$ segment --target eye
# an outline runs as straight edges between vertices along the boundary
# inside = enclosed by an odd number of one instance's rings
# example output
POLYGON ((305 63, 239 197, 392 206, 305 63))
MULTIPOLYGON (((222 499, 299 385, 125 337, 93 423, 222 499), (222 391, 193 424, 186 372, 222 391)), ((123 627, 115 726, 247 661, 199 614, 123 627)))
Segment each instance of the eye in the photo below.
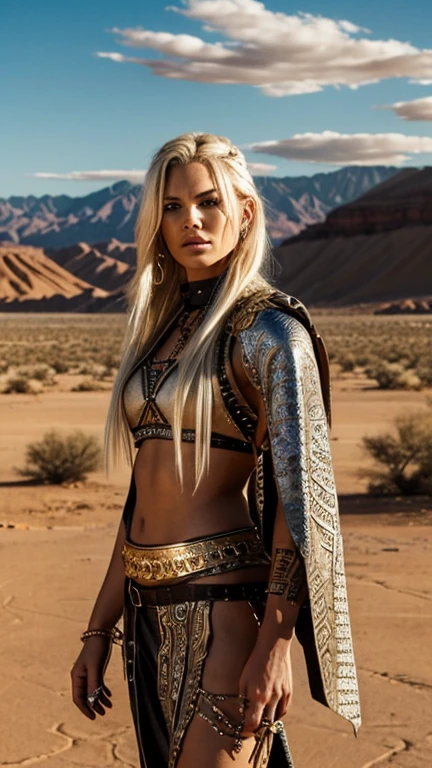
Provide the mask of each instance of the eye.
POLYGON ((168 203, 166 204, 165 204, 163 209, 165 213, 166 212, 171 212, 177 210, 179 206, 177 203, 168 203))
POLYGON ((205 207, 211 207, 216 206, 219 204, 219 200, 216 198, 208 198, 202 202, 202 205, 205 207))

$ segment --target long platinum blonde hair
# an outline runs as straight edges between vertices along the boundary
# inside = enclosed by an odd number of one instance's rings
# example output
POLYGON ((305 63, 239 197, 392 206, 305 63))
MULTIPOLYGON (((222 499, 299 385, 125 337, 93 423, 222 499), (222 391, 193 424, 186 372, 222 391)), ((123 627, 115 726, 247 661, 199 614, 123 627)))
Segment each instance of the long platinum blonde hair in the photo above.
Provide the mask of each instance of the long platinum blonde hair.
POLYGON ((136 227, 137 261, 136 272, 128 288, 129 313, 120 366, 114 385, 105 428, 105 457, 107 469, 123 455, 133 465, 133 444, 123 407, 122 392, 131 369, 146 352, 163 327, 174 306, 181 301, 180 284, 186 280, 184 268, 167 253, 160 234, 165 186, 168 172, 173 165, 201 162, 208 170, 219 196, 225 216, 239 232, 245 202, 251 198, 254 204, 254 213, 245 239, 239 238, 230 259, 226 278, 203 322, 193 335, 193 344, 187 345, 178 364, 178 377, 172 425, 177 478, 183 490, 183 476, 181 431, 184 407, 191 388, 196 388, 195 493, 202 478, 209 468, 212 424, 212 367, 216 341, 226 319, 239 299, 262 289, 270 289, 270 250, 266 232, 263 204, 248 170, 244 156, 228 139, 211 134, 187 133, 167 142, 154 156, 146 176, 136 227), (161 251, 165 252, 164 264, 165 276, 160 286, 153 283, 158 256, 161 251))

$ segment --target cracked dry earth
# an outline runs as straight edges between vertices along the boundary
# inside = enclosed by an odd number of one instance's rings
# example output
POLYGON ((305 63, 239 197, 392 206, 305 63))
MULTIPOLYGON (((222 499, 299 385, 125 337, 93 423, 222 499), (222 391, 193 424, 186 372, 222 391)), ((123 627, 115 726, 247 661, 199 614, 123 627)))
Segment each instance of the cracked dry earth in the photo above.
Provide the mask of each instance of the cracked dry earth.
MULTIPOLYGON (((106 679, 112 690, 114 707, 106 716, 90 723, 70 702, 69 671, 80 646, 79 635, 85 624, 108 561, 115 534, 114 513, 109 523, 97 529, 10 530, 0 528, 0 724, 0 766, 11 768, 38 766, 49 768, 137 768, 138 763, 119 651, 115 646, 106 679)), ((349 725, 310 699, 303 662, 298 645, 294 648, 295 695, 286 723, 296 768, 432 768, 432 672, 430 662, 432 611, 432 525, 408 518, 393 523, 390 515, 350 515, 342 517, 351 611, 363 707, 363 726, 356 740, 349 725)))

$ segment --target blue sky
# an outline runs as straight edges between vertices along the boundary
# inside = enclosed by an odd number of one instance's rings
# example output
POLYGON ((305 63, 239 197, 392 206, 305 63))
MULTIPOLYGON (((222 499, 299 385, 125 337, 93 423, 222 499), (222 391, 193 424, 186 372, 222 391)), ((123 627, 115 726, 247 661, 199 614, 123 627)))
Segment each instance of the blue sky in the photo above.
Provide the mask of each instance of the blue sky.
POLYGON ((248 162, 273 166, 273 175, 301 175, 334 170, 350 162, 423 166, 432 163, 432 61, 429 2, 418 0, 412 5, 395 0, 354 3, 308 0, 299 6, 282 0, 171 0, 182 13, 169 10, 166 0, 74 0, 3 0, 0 37, 2 126, 0 158, 0 196, 56 194, 84 195, 112 182, 101 177, 101 171, 145 170, 153 152, 166 140, 190 129, 225 134, 244 149, 248 162), (157 76, 147 64, 114 61, 105 54, 153 61, 153 68, 167 72, 171 77, 157 76), (83 180, 35 177, 37 173, 68 175, 83 171, 83 180), (137 47, 137 31, 147 30, 143 47, 137 47), (221 84, 227 73, 234 84, 221 84), (91 170, 96 176, 86 181, 91 170))

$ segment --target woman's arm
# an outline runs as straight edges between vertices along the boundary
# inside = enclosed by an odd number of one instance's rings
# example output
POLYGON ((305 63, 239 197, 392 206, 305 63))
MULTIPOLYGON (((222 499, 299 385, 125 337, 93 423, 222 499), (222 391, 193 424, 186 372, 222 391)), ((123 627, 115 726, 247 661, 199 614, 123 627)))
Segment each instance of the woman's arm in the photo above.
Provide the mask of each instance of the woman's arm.
POLYGON ((282 506, 279 502, 277 509, 273 540, 271 573, 269 583, 269 591, 263 623, 260 628, 254 649, 243 670, 240 682, 240 693, 246 696, 249 702, 246 712, 245 733, 255 732, 264 717, 272 721, 279 719, 285 714, 292 694, 291 645, 299 609, 307 591, 303 563, 285 522, 282 506))
MULTIPOLYGON (((255 647, 243 671, 240 683, 240 693, 246 695, 249 701, 246 714, 245 733, 253 732, 258 728, 264 716, 273 721, 285 715, 292 692, 292 678, 290 652, 294 630, 300 606, 308 592, 303 562, 286 523, 282 505, 279 500, 276 512, 272 544, 272 562, 268 596, 264 618, 255 647)), ((255 444, 260 447, 268 431, 266 412, 261 390, 253 385, 244 366, 240 342, 237 338, 233 347, 232 364, 237 385, 257 417, 255 444)))
POLYGON ((123 607, 123 597, 125 576, 123 559, 121 554, 125 539, 125 526, 122 519, 119 527, 110 562, 88 623, 88 629, 110 629, 116 624, 122 615, 123 607))
MULTIPOLYGON (((90 719, 95 719, 97 713, 101 715, 105 714, 104 707, 111 708, 110 697, 111 693, 104 683, 104 675, 111 653, 112 643, 109 638, 102 636, 93 636, 86 639, 82 649, 71 671, 73 701, 83 714, 90 719), (88 706, 87 695, 101 688, 99 697, 93 707, 88 706)), ((122 519, 119 527, 111 559, 107 572, 93 608, 88 625, 88 629, 110 629, 117 623, 123 611, 124 567, 121 553, 125 538, 125 526, 122 519)))
MULTIPOLYGON (((358 690, 349 619, 337 496, 332 463, 329 428, 330 418, 330 396, 328 359, 324 344, 315 330, 306 309, 296 299, 279 294, 274 297, 274 307, 254 310, 254 305, 250 306, 250 316, 232 325, 240 345, 242 362, 251 384, 264 402, 269 441, 262 447, 271 449, 272 472, 287 526, 298 548, 304 553, 307 576, 310 581, 310 611, 305 611, 306 621, 302 628, 302 643, 305 653, 312 696, 350 721, 357 731, 361 721, 358 690)), ((273 510, 269 519, 265 520, 267 533, 272 524, 273 510)), ((257 503, 261 505, 261 489, 257 489, 257 503)), ((264 516, 270 502, 268 497, 264 501, 264 516)), ((266 493, 264 477, 262 490, 266 493)))

